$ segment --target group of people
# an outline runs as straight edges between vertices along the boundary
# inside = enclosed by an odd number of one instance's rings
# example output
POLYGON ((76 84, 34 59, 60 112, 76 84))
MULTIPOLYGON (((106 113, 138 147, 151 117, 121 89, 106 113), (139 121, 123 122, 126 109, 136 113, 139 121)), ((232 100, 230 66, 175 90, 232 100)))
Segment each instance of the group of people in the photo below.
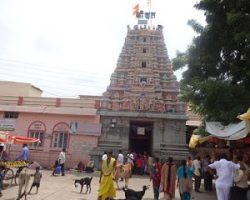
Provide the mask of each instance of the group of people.
MULTIPOLYGON (((33 166, 37 164, 31 163, 29 163, 29 149, 27 144, 23 144, 22 148, 16 160, 19 160, 27 162, 27 168, 32 168, 32 166, 35 170, 35 172, 31 174, 29 174, 29 177, 34 177, 32 182, 31 187, 28 193, 29 194, 30 194, 33 187, 36 187, 36 192, 37 194, 40 186, 40 182, 42 177, 42 174, 40 170, 40 166, 33 166)), ((66 155, 65 153, 66 151, 64 147, 61 152, 60 152, 56 161, 56 166, 54 166, 54 170, 52 173, 53 176, 57 171, 56 171, 60 166, 60 170, 59 171, 63 177, 65 174, 65 167, 66 155)), ((4 170, 5 170, 4 166, 0 166, 0 197, 2 196, 3 182, 4 174, 4 170)), ((4 150, 4 145, 0 145, 0 160, 7 160, 7 155, 5 151, 4 150)), ((20 188, 25 184, 25 180, 27 183, 27 177, 23 179, 20 177, 19 179, 24 181, 19 181, 19 186, 20 188)), ((21 196, 20 191, 18 195, 19 196, 21 196)), ((20 176, 22 175, 21 173, 20 176)))
MULTIPOLYGON (((31 193, 33 187, 36 187, 36 192, 37 194, 40 186, 40 182, 42 177, 42 174, 40 170, 40 166, 35 163, 29 163, 29 151, 28 146, 27 144, 23 144, 23 146, 17 158, 15 159, 18 160, 25 161, 27 164, 27 166, 22 167, 22 171, 19 172, 19 183, 18 198, 16 199, 20 199, 23 195, 26 195, 31 193), (30 177, 34 177, 29 191, 27 194, 25 193, 26 191, 23 193, 21 192, 23 187, 27 188, 27 186, 24 186, 29 182, 30 178, 30 177), (27 174, 27 170, 25 169, 33 169, 31 168, 35 169, 35 171, 31 173, 27 174)), ((5 167, 6 166, 1 165, 0 168, 0 197, 2 196, 3 182, 5 167)), ((6 161, 8 157, 7 156, 6 151, 4 151, 4 145, 0 145, 0 160, 6 161)))
POLYGON ((194 188, 196 192, 200 192, 201 178, 204 178, 204 189, 210 191, 212 190, 212 183, 215 178, 215 184, 217 199, 220 200, 236 200, 240 199, 243 200, 247 200, 248 180, 248 166, 241 155, 238 155, 236 159, 229 162, 227 154, 224 153, 220 155, 219 160, 212 161, 209 155, 206 155, 202 161, 199 155, 193 160, 191 165, 189 165, 194 176, 194 188))
MULTIPOLYGON (((148 157, 146 153, 142 155, 133 153, 130 150, 125 157, 120 149, 116 159, 112 157, 112 152, 105 152, 102 158, 102 163, 99 181, 98 200, 104 200, 108 197, 114 198, 116 194, 113 181, 113 173, 118 166, 128 163, 137 170, 133 171, 138 174, 148 173, 151 181, 152 181, 154 200, 158 200, 160 192, 163 192, 165 200, 173 200, 175 196, 176 185, 178 187, 180 194, 181 200, 190 200, 193 187, 193 183, 192 179, 194 178, 194 192, 200 192, 201 183, 201 179, 204 178, 204 187, 205 191, 212 191, 213 187, 213 179, 215 179, 215 184, 217 199, 220 200, 247 200, 248 180, 248 166, 240 154, 237 158, 237 160, 229 161, 226 154, 221 154, 219 159, 215 160, 211 160, 211 156, 207 155, 202 159, 197 155, 193 161, 190 156, 186 160, 182 160, 178 165, 174 162, 172 157, 169 157, 165 162, 161 163, 157 157, 152 158, 148 157), (152 163, 148 161, 153 159, 152 163)), ((65 176, 64 167, 66 159, 66 150, 62 149, 58 156, 53 174, 55 174, 56 167, 60 167, 61 176, 65 176)), ((34 178, 32 185, 29 192, 31 191, 34 186, 38 189, 39 188, 42 175, 40 171, 40 167, 36 167, 36 172, 33 174, 34 178)), ((29 157, 29 149, 25 143, 18 157, 18 160, 28 161, 29 157)), ((0 165, 0 195, 1 197, 2 182, 4 174, 4 168, 0 165)))
MULTIPOLYGON (((158 200, 160 192, 163 192, 165 200, 171 200, 175 199, 175 191, 177 186, 182 200, 190 200, 193 188, 195 192, 200 193, 201 179, 204 178, 204 191, 213 191, 213 181, 215 178, 215 184, 217 199, 220 200, 247 200, 248 180, 248 166, 240 155, 237 157, 237 161, 229 161, 226 154, 221 154, 217 160, 211 160, 211 156, 207 155, 202 159, 198 155, 193 160, 189 157, 178 164, 174 163, 172 157, 169 157, 165 163, 161 163, 157 157, 153 158, 153 162, 151 170, 149 170, 150 181, 152 181, 154 197, 154 200, 158 200), (194 187, 193 184, 193 178, 194 180, 194 187)), ((99 181, 100 185, 98 195, 98 200, 102 200, 108 197, 115 197, 115 191, 112 178, 112 171, 116 169, 117 163, 123 164, 125 159, 134 165, 136 164, 133 154, 129 151, 126 157, 125 157, 120 150, 116 160, 112 156, 112 152, 107 153, 102 162, 102 168, 99 181)))
POLYGON ((191 198, 192 182, 192 173, 191 168, 187 166, 187 161, 185 160, 182 161, 180 166, 177 168, 176 164, 173 162, 173 158, 171 157, 168 158, 167 161, 162 164, 159 162, 159 158, 155 157, 154 160, 153 165, 153 169, 150 173, 150 181, 151 179, 153 184, 154 200, 158 200, 160 192, 163 192, 165 200, 171 200, 175 199, 175 194, 176 184, 178 187, 180 192, 181 200, 190 200, 191 198), (176 178, 177 180, 177 185, 176 182, 176 178))
MULTIPOLYGON (((177 178, 179 187, 182 200, 187 200, 191 197, 190 193, 192 189, 192 173, 191 168, 186 166, 186 160, 184 160, 179 168, 176 168, 176 166, 173 162, 173 158, 171 157, 168 158, 168 161, 163 164, 159 163, 159 158, 154 158, 152 163, 152 167, 149 171, 150 181, 152 181, 154 195, 154 199, 158 200, 160 192, 164 192, 164 198, 167 200, 171 200, 175 198, 176 176, 177 178)), ((102 165, 99 180, 98 200, 104 200, 108 197, 113 198, 116 196, 116 191, 114 187, 113 178, 113 172, 115 171, 116 167, 120 165, 126 163, 130 163, 133 167, 136 164, 134 155, 129 151, 125 158, 120 150, 116 160, 112 156, 112 152, 105 152, 102 158, 102 165)))

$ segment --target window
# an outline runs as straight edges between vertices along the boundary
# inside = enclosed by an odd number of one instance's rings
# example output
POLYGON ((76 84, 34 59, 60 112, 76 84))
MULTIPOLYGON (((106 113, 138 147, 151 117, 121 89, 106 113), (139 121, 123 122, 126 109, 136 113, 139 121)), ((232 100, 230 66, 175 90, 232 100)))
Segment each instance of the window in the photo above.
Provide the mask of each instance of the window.
POLYGON ((145 77, 141 77, 140 79, 140 83, 144 83, 143 84, 147 83, 147 78, 145 77))
POLYGON ((29 145, 29 146, 34 148, 38 147, 42 147, 44 144, 44 139, 46 131, 46 127, 44 123, 40 121, 35 121, 31 123, 28 129, 28 137, 35 138, 36 138, 40 139, 40 143, 34 143, 29 145))
POLYGON ((146 53, 146 48, 143 48, 143 53, 146 53))
POLYGON ((37 138, 40 139, 40 143, 33 143, 28 146, 33 147, 35 147, 33 148, 38 147, 42 147, 44 142, 44 137, 45 133, 42 131, 30 131, 29 133, 29 137, 33 138, 37 138))
POLYGON ((142 61, 142 68, 146 68, 146 62, 144 61, 142 61))
POLYGON ((57 148, 66 148, 67 146, 68 136, 68 132, 59 132, 57 133, 53 133, 53 140, 52 147, 57 148))
POLYGON ((16 112, 4 112, 4 118, 16 118, 14 119, 18 118, 18 114, 20 113, 16 112))
POLYGON ((53 129, 53 135, 52 142, 51 146, 54 148, 67 148, 69 135, 70 130, 68 124, 63 122, 61 122, 56 125, 55 126, 53 129))
POLYGON ((147 38, 145 36, 143 39, 143 42, 146 42, 147 40, 147 38))

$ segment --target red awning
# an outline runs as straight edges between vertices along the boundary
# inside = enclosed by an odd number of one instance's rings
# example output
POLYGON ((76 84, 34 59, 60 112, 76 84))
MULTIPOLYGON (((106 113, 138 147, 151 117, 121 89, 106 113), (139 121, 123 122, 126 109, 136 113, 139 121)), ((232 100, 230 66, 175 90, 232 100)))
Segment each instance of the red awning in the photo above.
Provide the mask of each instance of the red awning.
POLYGON ((13 136, 13 144, 28 144, 33 143, 40 142, 40 139, 36 138, 25 137, 21 136, 13 136))
POLYGON ((11 144, 28 144, 33 143, 40 142, 40 139, 36 138, 33 138, 21 136, 16 136, 10 135, 10 133, 2 131, 0 131, 0 143, 11 144))

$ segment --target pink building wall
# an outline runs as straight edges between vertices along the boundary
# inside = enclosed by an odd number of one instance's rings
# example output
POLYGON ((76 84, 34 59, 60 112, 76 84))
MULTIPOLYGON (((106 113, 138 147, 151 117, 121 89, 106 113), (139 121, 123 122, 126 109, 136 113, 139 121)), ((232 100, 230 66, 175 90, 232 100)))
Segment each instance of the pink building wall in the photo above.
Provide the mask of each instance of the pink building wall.
MULTIPOLYGON (((33 122, 38 121, 45 125, 45 137, 44 142, 42 147, 29 147, 30 151, 30 160, 34 160, 41 164, 44 167, 51 168, 54 164, 55 160, 57 159, 58 155, 62 148, 56 148, 52 147, 52 139, 53 129, 57 123, 65 123, 69 126, 70 122, 75 121, 82 123, 89 123, 99 125, 99 115, 78 115, 38 113, 27 113, 21 112, 16 120, 15 131, 10 131, 11 134, 15 135, 28 136, 29 128, 33 122)), ((89 160, 89 152, 90 148, 97 146, 98 135, 86 135, 83 133, 79 134, 77 133, 70 133, 66 150, 66 168, 71 168, 77 165, 81 160, 86 164, 89 160)), ((19 154, 19 153, 23 145, 12 144, 9 149, 9 156, 11 160, 15 160, 19 154)), ((2 119, 4 112, 0 112, 0 119, 2 119)))

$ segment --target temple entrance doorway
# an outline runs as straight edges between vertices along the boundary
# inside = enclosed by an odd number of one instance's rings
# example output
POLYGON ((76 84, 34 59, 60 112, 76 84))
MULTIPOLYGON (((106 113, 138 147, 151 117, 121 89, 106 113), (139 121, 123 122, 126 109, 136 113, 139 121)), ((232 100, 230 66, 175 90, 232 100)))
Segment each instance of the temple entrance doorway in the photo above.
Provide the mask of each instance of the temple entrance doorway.
POLYGON ((136 152, 137 153, 141 153, 142 155, 144 151, 151 155, 152 153, 152 144, 153 128, 153 124, 152 122, 138 121, 130 121, 130 125, 129 142, 129 149, 136 152))

